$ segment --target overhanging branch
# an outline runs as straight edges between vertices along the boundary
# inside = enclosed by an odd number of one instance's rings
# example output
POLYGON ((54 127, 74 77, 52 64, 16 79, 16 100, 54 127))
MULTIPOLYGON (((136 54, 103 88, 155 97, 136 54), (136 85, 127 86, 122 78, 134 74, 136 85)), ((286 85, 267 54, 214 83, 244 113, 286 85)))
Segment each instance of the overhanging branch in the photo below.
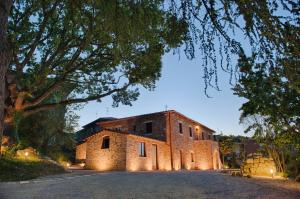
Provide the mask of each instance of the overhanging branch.
POLYGON ((58 102, 52 103, 43 104, 30 108, 31 109, 24 110, 23 115, 25 117, 36 113, 44 110, 48 110, 56 107, 62 105, 66 105, 78 103, 82 103, 92 101, 97 100, 110 95, 121 91, 125 91, 131 84, 129 83, 127 84, 126 84, 122 87, 113 89, 105 93, 98 95, 91 96, 84 98, 80 98, 63 100, 58 102))

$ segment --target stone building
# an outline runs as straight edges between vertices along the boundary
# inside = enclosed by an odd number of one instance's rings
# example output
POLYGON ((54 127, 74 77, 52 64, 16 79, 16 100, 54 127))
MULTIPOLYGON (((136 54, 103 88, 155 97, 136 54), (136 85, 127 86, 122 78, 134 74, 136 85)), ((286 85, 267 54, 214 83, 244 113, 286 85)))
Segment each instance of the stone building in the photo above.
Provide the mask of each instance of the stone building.
POLYGON ((85 162, 87 168, 103 171, 114 170, 127 170, 131 171, 142 170, 164 170, 197 169, 203 170, 212 169, 217 169, 221 168, 221 162, 219 156, 219 151, 218 142, 214 141, 213 130, 173 110, 167 111, 117 119, 115 118, 100 118, 84 126, 83 130, 77 133, 78 144, 76 148, 76 157, 77 161, 85 162))

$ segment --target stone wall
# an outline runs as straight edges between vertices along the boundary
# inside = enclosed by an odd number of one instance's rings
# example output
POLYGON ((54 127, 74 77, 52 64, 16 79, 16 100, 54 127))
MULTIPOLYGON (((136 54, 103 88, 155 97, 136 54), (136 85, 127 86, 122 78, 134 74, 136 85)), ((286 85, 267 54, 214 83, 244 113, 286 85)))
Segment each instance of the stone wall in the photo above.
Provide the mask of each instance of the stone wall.
POLYGON ((168 122, 169 128, 168 135, 172 140, 171 146, 172 146, 173 163, 173 167, 175 170, 184 169, 203 169, 201 170, 209 169, 213 169, 219 167, 214 165, 219 164, 219 156, 215 158, 216 162, 213 158, 213 155, 217 153, 216 157, 219 153, 218 143, 213 141, 212 131, 204 127, 199 123, 194 122, 189 119, 178 114, 175 112, 170 114, 170 121, 168 122), (179 128, 179 123, 183 124, 182 125, 182 133, 180 133, 179 128), (189 127, 193 128, 192 129, 192 137, 190 136, 189 127), (192 162, 192 155, 194 160, 192 162))
POLYGON ((170 149, 170 147, 164 142, 152 139, 142 137, 133 135, 128 135, 127 142, 126 164, 126 166, 127 170, 131 171, 142 170, 156 170, 154 169, 163 170, 171 170, 170 149), (152 161, 154 157, 152 156, 156 155, 152 152, 154 146, 152 145, 156 145, 157 149, 157 168, 153 168, 152 161), (139 152, 139 144, 142 142, 146 143, 145 144, 145 150, 146 156, 144 157, 140 157, 139 152))
POLYGON ((194 146, 196 157, 196 161, 195 163, 196 169, 204 170, 213 169, 221 169, 221 163, 219 150, 218 143, 214 141, 208 140, 197 140, 199 141, 195 141, 194 146))
POLYGON ((195 153, 193 149, 193 137, 190 137, 189 132, 189 126, 192 126, 193 130, 193 134, 195 130, 195 125, 193 124, 189 121, 185 119, 180 117, 176 114, 171 113, 170 116, 170 129, 172 144, 171 142, 172 147, 173 163, 173 167, 175 170, 184 169, 194 169, 194 164, 191 160, 191 153, 195 153), (179 132, 179 122, 183 123, 182 124, 182 133, 179 132))
POLYGON ((82 161, 86 159, 86 142, 82 143, 76 146, 76 160, 78 161, 82 161))
POLYGON ((126 170, 126 146, 127 134, 117 133, 105 130, 92 136, 87 139, 86 156, 86 168, 102 171, 117 170, 126 170), (102 149, 103 137, 109 136, 110 141, 108 149, 102 149))
MULTIPOLYGON (((220 168, 220 162, 218 142, 213 141, 213 131, 207 127, 175 111, 170 111, 125 118, 114 121, 102 122, 98 124, 103 128, 112 130, 106 130, 89 137, 86 143, 86 165, 88 168, 105 171, 106 170, 153 170, 153 155, 152 151, 153 145, 157 145, 157 169, 161 170, 197 169, 216 169, 220 168), (101 149, 102 141, 104 136, 110 136, 110 149, 101 149), (139 143, 145 142, 146 157, 139 157, 139 143), (152 134, 145 134, 145 123, 152 121, 152 134), (179 123, 182 123, 182 133, 179 132, 179 123), (112 132, 114 128, 118 128, 118 132, 112 132), (189 126, 192 130, 192 135, 190 135, 189 126)), ((76 151, 76 158, 83 157, 83 148, 79 145, 76 151)))
POLYGON ((267 158, 259 156, 249 158, 242 164, 241 169, 243 175, 258 176, 268 176, 272 177, 272 176, 271 169, 275 175, 276 172, 276 169, 275 164, 272 158, 267 158))
POLYGON ((138 135, 145 137, 147 137, 164 141, 166 140, 166 113, 164 112, 161 112, 157 113, 149 114, 137 116, 125 118, 114 121, 103 122, 99 123, 100 126, 105 129, 110 129, 119 128, 121 132, 127 132, 131 134, 138 135), (146 134, 146 122, 152 122, 152 134, 146 134))

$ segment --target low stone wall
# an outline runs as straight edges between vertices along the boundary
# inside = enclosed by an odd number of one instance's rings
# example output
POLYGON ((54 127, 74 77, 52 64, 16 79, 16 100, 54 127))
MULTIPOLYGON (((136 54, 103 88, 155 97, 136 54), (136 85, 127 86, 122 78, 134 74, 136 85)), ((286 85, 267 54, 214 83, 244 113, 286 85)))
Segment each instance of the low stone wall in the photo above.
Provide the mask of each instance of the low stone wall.
POLYGON ((276 169, 275 164, 272 158, 267 158, 259 156, 257 157, 248 158, 241 166, 241 170, 243 175, 258 176, 268 176, 272 177, 272 172, 271 172, 272 170, 274 174, 276 173, 276 169))

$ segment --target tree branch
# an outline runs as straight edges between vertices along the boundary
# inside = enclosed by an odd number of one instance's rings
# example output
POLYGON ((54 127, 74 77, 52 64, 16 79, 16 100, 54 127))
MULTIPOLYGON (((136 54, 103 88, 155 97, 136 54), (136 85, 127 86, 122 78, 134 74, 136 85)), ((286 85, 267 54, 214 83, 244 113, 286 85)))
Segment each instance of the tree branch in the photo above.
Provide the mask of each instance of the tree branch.
POLYGON ((84 98, 80 98, 63 100, 59 102, 53 103, 42 104, 27 110, 24 110, 23 115, 25 117, 36 113, 44 110, 48 110, 56 107, 60 105, 67 105, 77 103, 82 103, 97 100, 115 93, 126 90, 131 84, 129 82, 122 87, 113 89, 105 93, 98 95, 91 96, 84 98))
MULTIPOLYGON (((242 48, 238 42, 233 39, 230 39, 230 38, 226 33, 221 27, 221 26, 217 20, 216 21, 216 16, 212 13, 210 8, 207 5, 205 0, 202 0, 202 2, 211 20, 215 27, 218 31, 231 46, 235 49, 236 53, 245 55, 244 54, 244 52, 242 48)), ((195 18, 197 18, 199 20, 198 16, 194 14, 195 18)))
POLYGON ((33 54, 36 49, 37 46, 40 42, 40 40, 45 30, 46 26, 48 22, 49 17, 52 15, 56 8, 59 2, 59 0, 57 0, 52 7, 48 12, 44 14, 44 18, 41 24, 38 32, 31 46, 29 51, 25 57, 22 63, 18 65, 17 71, 20 73, 23 69, 26 64, 28 63, 31 58, 33 54))

